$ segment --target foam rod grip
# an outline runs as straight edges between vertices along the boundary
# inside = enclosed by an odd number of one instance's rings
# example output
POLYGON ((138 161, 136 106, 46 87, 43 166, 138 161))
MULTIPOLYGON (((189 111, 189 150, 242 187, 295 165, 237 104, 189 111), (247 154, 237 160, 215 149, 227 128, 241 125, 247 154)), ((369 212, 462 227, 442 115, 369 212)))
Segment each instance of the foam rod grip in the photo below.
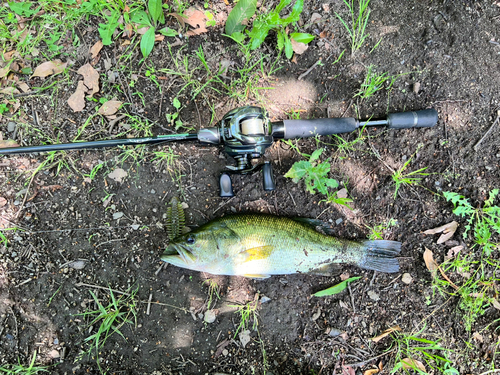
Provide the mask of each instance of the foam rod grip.
POLYGON ((328 135, 352 132, 358 128, 358 121, 353 118, 326 118, 324 119, 296 120, 284 120, 284 139, 313 137, 317 135, 328 135))
POLYGON ((419 111, 388 114, 387 123, 388 128, 398 129, 402 129, 416 127, 432 127, 436 125, 438 120, 438 112, 434 109, 428 109, 419 111))

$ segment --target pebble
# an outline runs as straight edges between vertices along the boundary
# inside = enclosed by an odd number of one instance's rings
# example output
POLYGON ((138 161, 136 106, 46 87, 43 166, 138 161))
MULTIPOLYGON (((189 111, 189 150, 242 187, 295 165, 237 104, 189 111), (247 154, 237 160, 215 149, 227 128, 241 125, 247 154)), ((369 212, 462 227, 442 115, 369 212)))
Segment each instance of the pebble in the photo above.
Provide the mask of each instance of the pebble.
POLYGON ((124 213, 122 212, 117 212, 113 214, 113 219, 116 220, 124 216, 124 213))
POLYGON ((374 291, 368 291, 368 296, 374 301, 379 301, 380 299, 379 294, 374 291))
POLYGON ((343 219, 341 218, 338 219, 334 222, 338 225, 342 223, 343 221, 343 219))
POLYGON ((7 127, 8 132, 14 132, 16 129, 17 125, 16 123, 11 121, 12 122, 8 122, 7 127))
POLYGON ((227 349, 223 349, 222 353, 225 357, 226 356, 230 353, 229 352, 227 349))
POLYGON ((54 349, 55 350, 50 351, 48 354, 49 357, 53 359, 61 358, 60 357, 59 351, 54 349))
POLYGON ((216 315, 214 310, 207 310, 204 315, 204 321, 207 323, 213 323, 216 319, 216 315))
POLYGON ((58 338, 55 338, 53 342, 55 344, 53 345, 58 345, 59 343, 59 342, 58 338))
POLYGON ((260 299, 261 304, 262 303, 265 303, 271 301, 271 298, 270 298, 266 296, 262 296, 260 299))
POLYGON ((406 284, 411 284, 413 279, 412 278, 410 274, 408 273, 404 273, 402 277, 402 282, 406 284))
POLYGON ((140 225, 136 224, 132 224, 134 225, 131 225, 131 227, 134 231, 135 230, 139 229, 140 225))
POLYGON ((342 334, 342 331, 338 329, 334 328, 332 328, 328 334, 328 335, 332 337, 336 337, 342 334))
POLYGON ((413 92, 417 94, 418 94, 418 93, 420 90, 420 86, 421 86, 420 82, 415 82, 413 85, 413 92))

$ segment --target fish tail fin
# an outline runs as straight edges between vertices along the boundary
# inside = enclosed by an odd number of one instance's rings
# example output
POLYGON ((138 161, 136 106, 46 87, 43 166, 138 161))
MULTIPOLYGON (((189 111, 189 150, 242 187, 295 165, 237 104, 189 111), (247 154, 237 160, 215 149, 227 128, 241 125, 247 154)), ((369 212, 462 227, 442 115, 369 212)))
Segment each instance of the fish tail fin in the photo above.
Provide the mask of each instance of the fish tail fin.
POLYGON ((401 243, 396 241, 384 240, 370 240, 362 243, 364 250, 364 256, 358 264, 358 266, 365 269, 388 273, 395 273, 399 271, 399 266, 398 259, 395 257, 401 252, 401 243))

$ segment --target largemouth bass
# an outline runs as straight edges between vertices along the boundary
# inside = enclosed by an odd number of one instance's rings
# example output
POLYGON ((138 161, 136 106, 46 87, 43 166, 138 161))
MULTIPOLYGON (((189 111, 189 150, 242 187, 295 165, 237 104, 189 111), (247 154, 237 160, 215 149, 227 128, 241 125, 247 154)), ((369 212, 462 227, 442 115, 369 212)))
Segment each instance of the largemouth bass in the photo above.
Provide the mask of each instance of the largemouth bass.
POLYGON ((401 243, 396 241, 378 240, 358 242, 342 239, 320 233, 315 228, 324 224, 318 220, 306 219, 293 219, 261 214, 239 214, 216 219, 174 240, 167 248, 160 259, 176 266, 218 275, 235 275, 256 278, 266 278, 272 275, 303 273, 327 275, 341 263, 350 264, 366 269, 390 273, 399 272, 399 265, 396 256, 400 251, 401 243))

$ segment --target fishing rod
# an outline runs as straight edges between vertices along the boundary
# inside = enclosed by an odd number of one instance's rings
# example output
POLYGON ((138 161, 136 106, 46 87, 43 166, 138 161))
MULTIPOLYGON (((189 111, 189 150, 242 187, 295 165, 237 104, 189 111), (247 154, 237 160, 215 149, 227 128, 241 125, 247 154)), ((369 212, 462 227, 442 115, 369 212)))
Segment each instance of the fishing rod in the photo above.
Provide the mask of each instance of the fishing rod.
POLYGON ((388 114, 386 119, 363 121, 353 118, 333 118, 286 120, 275 122, 271 122, 267 113, 264 108, 253 106, 246 106, 231 110, 225 115, 217 126, 200 129, 197 133, 186 133, 140 138, 117 139, 48 145, 5 148, 0 148, 0 155, 7 155, 54 151, 91 149, 133 145, 157 144, 169 142, 198 140, 201 144, 224 145, 225 153, 235 159, 237 166, 227 165, 219 180, 221 197, 234 197, 230 174, 249 174, 262 170, 264 190, 269 191, 275 190, 275 183, 271 164, 267 161, 263 163, 253 164, 252 160, 263 156, 266 149, 272 145, 275 140, 314 137, 320 135, 329 135, 353 132, 360 127, 371 126, 385 126, 390 129, 403 129, 435 126, 438 120, 437 110, 433 109, 388 114))

